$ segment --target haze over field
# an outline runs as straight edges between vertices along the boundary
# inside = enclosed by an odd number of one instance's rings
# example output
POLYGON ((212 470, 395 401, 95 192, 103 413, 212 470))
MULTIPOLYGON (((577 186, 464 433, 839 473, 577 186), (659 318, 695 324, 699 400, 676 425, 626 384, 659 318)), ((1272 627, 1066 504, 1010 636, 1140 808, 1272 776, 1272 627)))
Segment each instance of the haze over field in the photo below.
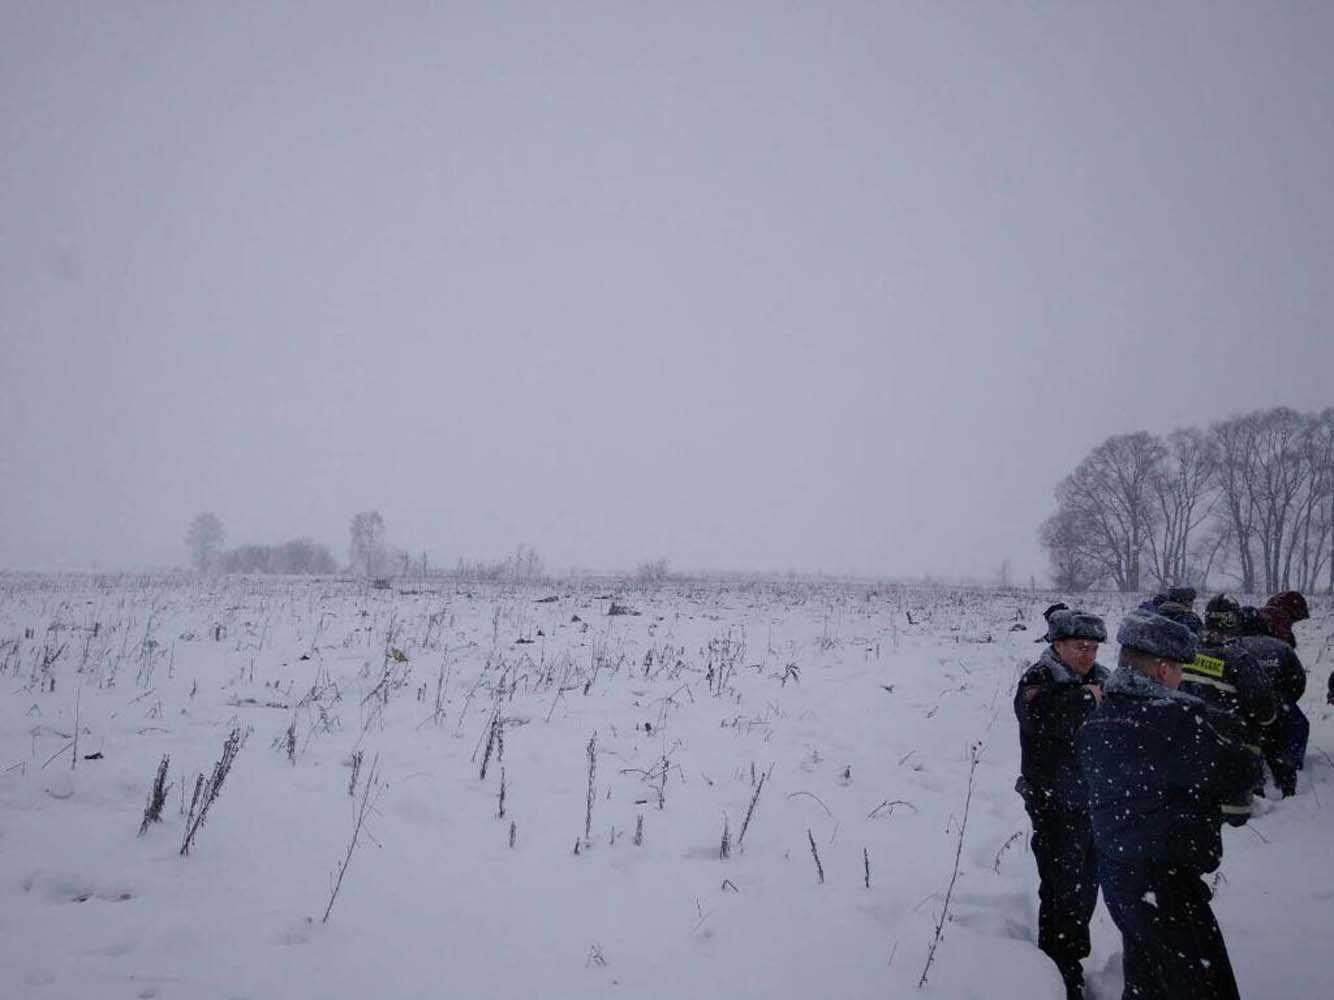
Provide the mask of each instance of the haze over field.
POLYGON ((1334 12, 1326 5, 1207 3, 1056 8, 890 4, 485 5, 301 3, 275 5, 45 4, 5 1, 0 76, 0 568, 183 564, 182 534, 195 513, 216 510, 235 544, 311 535, 342 553, 354 511, 383 510, 392 542, 441 560, 497 558, 528 542, 555 568, 618 569, 661 556, 677 567, 991 576, 1007 557, 1018 580, 1046 570, 1035 537, 1057 481, 1105 436, 1142 429, 1160 433, 1275 404, 1316 411, 1330 404, 1334 146, 1334 12))

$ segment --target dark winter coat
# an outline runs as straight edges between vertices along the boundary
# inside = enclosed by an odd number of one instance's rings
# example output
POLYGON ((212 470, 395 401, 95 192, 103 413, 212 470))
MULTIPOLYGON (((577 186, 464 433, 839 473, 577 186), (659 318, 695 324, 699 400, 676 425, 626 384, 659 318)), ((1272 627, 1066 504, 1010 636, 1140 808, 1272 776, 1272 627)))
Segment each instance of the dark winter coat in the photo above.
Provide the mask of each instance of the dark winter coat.
POLYGON ((1273 723, 1277 715, 1278 705, 1271 675, 1239 640, 1218 645, 1201 646, 1193 663, 1185 664, 1180 690, 1195 696, 1243 721, 1251 737, 1258 738, 1260 729, 1273 723))
POLYGON ((1247 795, 1259 777, 1259 758, 1243 747, 1239 721, 1184 692, 1171 690, 1126 667, 1119 667, 1107 682, 1102 703, 1080 730, 1077 753, 1088 790, 1090 818, 1100 855, 1123 864, 1168 864, 1199 872, 1214 871, 1221 859, 1221 805, 1247 795))
POLYGON ((1292 622, 1285 617, 1269 608, 1260 608, 1257 612, 1262 629, 1262 633, 1281 641, 1294 648, 1296 644, 1296 639, 1292 629, 1292 622))
POLYGON ((1270 634, 1295 648, 1296 640, 1292 630, 1294 624, 1309 619, 1309 608, 1304 596, 1298 591, 1286 591, 1270 597, 1260 612, 1270 634))
POLYGON ((1268 676, 1276 694, 1283 703, 1293 704, 1300 700, 1306 689, 1306 671, 1293 647, 1280 639, 1269 636, 1245 636, 1238 641, 1259 663, 1268 676))
POLYGON ((1037 809, 1050 805, 1079 810, 1085 809, 1087 792, 1076 758, 1075 737, 1097 703, 1088 685, 1105 683, 1109 675, 1106 668, 1096 663, 1082 679, 1062 663, 1049 647, 1019 680, 1014 699, 1014 709, 1019 723, 1021 752, 1021 776, 1016 787, 1031 807, 1037 809))

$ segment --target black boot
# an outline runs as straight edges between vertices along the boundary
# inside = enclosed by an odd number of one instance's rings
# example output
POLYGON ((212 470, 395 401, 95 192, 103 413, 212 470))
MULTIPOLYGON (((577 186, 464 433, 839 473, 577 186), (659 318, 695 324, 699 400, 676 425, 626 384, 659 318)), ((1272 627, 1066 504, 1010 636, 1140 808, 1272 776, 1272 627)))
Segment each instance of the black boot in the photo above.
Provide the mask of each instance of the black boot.
POLYGON ((1284 798, 1293 796, 1296 792, 1296 769, 1285 763, 1271 763, 1271 770, 1277 787, 1284 798))
POLYGON ((1085 994, 1082 966, 1077 962, 1072 965, 1063 965, 1059 967, 1066 990, 1067 1000, 1084 1000, 1085 994))

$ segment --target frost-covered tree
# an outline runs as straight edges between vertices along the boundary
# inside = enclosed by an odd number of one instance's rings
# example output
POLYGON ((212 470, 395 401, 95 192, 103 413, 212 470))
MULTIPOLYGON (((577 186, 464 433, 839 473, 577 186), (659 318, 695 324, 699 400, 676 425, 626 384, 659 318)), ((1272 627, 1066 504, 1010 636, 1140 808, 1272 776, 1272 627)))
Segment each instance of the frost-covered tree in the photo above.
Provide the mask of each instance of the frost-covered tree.
POLYGON ((206 573, 216 568, 217 562, 225 537, 225 533, 221 520, 213 512, 206 512, 198 515, 190 522, 185 538, 185 542, 192 566, 201 573, 206 573))
POLYGON ((378 509, 355 514, 350 523, 350 537, 349 556, 352 567, 362 572, 367 577, 373 576, 383 559, 385 548, 385 522, 378 509))
POLYGON ((1069 508, 1061 508, 1044 522, 1039 531, 1040 540, 1048 555, 1053 587, 1065 593, 1083 592, 1099 582, 1104 574, 1100 559, 1093 544, 1094 534, 1088 525, 1081 523, 1079 512, 1069 508))
POLYGON ((217 564, 224 573, 310 575, 336 573, 337 563, 327 547, 307 538, 299 538, 277 545, 248 544, 220 553, 217 564))
POLYGON ((288 574, 331 574, 337 572, 337 563, 327 547, 308 538, 298 538, 287 542, 277 547, 274 559, 277 572, 288 574))
POLYGON ((1311 433, 1310 460, 1314 468, 1312 490, 1314 498, 1303 546, 1303 589, 1316 590, 1323 567, 1328 567, 1327 591, 1334 594, 1334 406, 1321 412, 1314 420, 1311 433))
POLYGON ((1051 559, 1053 576, 1063 589, 1073 589, 1094 570, 1124 591, 1138 590, 1145 576, 1161 587, 1191 583, 1207 586, 1211 571, 1230 578, 1241 593, 1274 592, 1291 588, 1312 592, 1322 585, 1334 593, 1334 407, 1313 415, 1279 407, 1217 421, 1207 430, 1176 430, 1164 442, 1144 432, 1114 437, 1097 446, 1057 488, 1058 510, 1041 526, 1040 537, 1051 559))
POLYGON ((1141 563, 1159 515, 1153 501, 1152 484, 1167 454, 1161 441, 1144 431, 1130 434, 1114 436, 1099 444, 1056 489, 1058 506, 1085 535, 1080 543, 1122 592, 1134 592, 1140 589, 1141 563))
POLYGON ((1199 576, 1209 548, 1203 529, 1218 503, 1217 478, 1217 450, 1208 434, 1197 429, 1176 430, 1168 437, 1166 452, 1150 480, 1150 488, 1156 510, 1155 529, 1148 537, 1151 576, 1161 589, 1203 581, 1199 576))
POLYGON ((637 582, 648 584, 660 584, 669 578, 669 563, 667 559, 661 557, 656 559, 641 562, 637 567, 634 575, 637 582))
POLYGON ((245 544, 229 550, 221 554, 218 564, 222 572, 228 574, 266 574, 275 572, 273 564, 274 548, 268 545, 258 544, 245 544))
POLYGON ((1219 450, 1219 482, 1235 548, 1241 590, 1250 593, 1261 588, 1276 591, 1293 585, 1293 562, 1299 540, 1305 538, 1309 547, 1321 539, 1319 529, 1313 537, 1306 529, 1321 508, 1327 476, 1319 445, 1319 419, 1307 417, 1289 408, 1281 407, 1232 418, 1214 425, 1210 432, 1219 450))

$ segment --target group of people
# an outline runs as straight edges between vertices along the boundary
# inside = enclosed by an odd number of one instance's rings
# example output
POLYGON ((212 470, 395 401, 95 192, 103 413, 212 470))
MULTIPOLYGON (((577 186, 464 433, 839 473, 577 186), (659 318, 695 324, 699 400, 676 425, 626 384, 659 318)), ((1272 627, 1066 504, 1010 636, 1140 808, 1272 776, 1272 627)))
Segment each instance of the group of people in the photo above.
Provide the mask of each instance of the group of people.
POLYGON ((1182 587, 1160 594, 1126 614, 1117 631, 1118 662, 1110 671, 1096 660, 1108 633, 1102 617, 1058 603, 1047 609, 1046 650, 1019 680, 1013 703, 1020 729, 1021 773, 1017 785, 1034 828, 1031 843, 1039 874, 1039 947, 1058 967, 1070 999, 1084 997, 1082 961, 1090 952, 1089 926, 1100 888, 1109 913, 1123 936, 1124 997, 1142 1000, 1240 997, 1204 875, 1218 869, 1222 855, 1221 825, 1246 823, 1254 796, 1264 792, 1266 765, 1281 796, 1295 795, 1310 726, 1298 704, 1306 682, 1292 627, 1310 616, 1306 600, 1295 590, 1272 596, 1263 608, 1247 608, 1221 593, 1196 614, 1194 589, 1182 587))

